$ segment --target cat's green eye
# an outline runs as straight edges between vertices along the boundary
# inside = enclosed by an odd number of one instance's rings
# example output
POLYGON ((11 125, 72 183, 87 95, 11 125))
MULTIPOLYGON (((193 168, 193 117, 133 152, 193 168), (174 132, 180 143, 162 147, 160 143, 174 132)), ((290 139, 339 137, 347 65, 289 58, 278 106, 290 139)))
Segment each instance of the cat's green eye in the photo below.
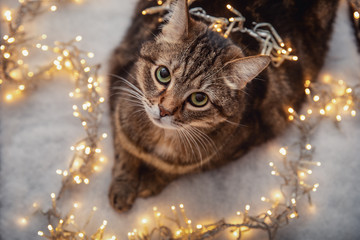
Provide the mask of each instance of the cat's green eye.
POLYGON ((206 105, 208 101, 208 97, 205 93, 199 92, 195 92, 190 95, 188 101, 189 99, 190 104, 191 104, 196 107, 202 107, 206 105))
POLYGON ((165 85, 169 83, 171 79, 171 75, 169 70, 165 66, 161 66, 159 67, 158 67, 156 71, 155 76, 159 83, 164 84, 165 84, 165 85))

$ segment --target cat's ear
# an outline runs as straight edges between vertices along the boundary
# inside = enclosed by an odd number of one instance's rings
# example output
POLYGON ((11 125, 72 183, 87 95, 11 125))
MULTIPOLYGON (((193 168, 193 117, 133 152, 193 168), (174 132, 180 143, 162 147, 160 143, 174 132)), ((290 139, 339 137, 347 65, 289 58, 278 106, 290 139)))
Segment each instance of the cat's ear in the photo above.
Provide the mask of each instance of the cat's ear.
POLYGON ((162 33, 165 38, 166 41, 171 42, 177 42, 185 38, 187 38, 189 31, 190 20, 189 16, 188 5, 187 0, 177 0, 175 4, 172 6, 172 10, 169 16, 168 22, 164 25, 162 29, 162 33))
POLYGON ((225 82, 230 88, 235 89, 241 89, 249 82, 253 79, 267 67, 271 60, 269 56, 260 55, 258 56, 253 56, 241 58, 230 61, 225 64, 224 68, 227 72, 228 77, 225 78, 225 82))

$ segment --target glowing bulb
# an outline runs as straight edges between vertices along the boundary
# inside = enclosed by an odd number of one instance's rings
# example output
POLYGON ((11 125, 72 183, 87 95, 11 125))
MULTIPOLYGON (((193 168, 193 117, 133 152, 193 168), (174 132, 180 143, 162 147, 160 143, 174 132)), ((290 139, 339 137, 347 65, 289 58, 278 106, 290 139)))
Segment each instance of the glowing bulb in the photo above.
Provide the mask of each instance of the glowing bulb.
POLYGON ((232 6, 229 4, 228 3, 226 7, 230 10, 232 9, 232 6))
POLYGON ((348 111, 349 109, 349 105, 345 105, 343 108, 344 111, 348 111))
POLYGON ((265 202, 266 200, 266 199, 263 195, 261 198, 261 201, 265 202))
POLYGON ((307 144, 305 148, 308 150, 311 150, 312 147, 311 144, 307 144))
POLYGON ((107 133, 103 133, 102 136, 104 139, 107 138, 108 134, 107 136, 107 133))
POLYGON ((52 225, 48 225, 48 230, 50 231, 54 230, 53 229, 52 225))
POLYGON ((286 149, 282 147, 282 148, 279 149, 279 153, 283 155, 284 157, 287 153, 286 149))
POLYGON ((105 101, 104 97, 100 97, 99 100, 100 103, 103 103, 105 101))
POLYGON ((43 51, 47 51, 49 47, 46 45, 42 45, 41 48, 43 51))
POLYGON ((66 57, 70 55, 68 54, 70 54, 68 50, 63 50, 63 55, 66 57))
POLYGON ((101 149, 98 148, 96 149, 95 150, 96 153, 101 153, 101 149))
POLYGON ((303 121, 306 119, 305 115, 300 115, 300 120, 303 121))
POLYGON ((290 113, 294 113, 294 109, 290 107, 288 109, 289 114, 290 113))
POLYGON ((78 203, 74 203, 73 207, 74 205, 74 208, 78 208, 79 206, 79 204, 78 203))
POLYGON ((273 167, 274 165, 273 161, 272 163, 271 161, 269 164, 270 167, 273 167))
POLYGON ((46 34, 42 34, 41 37, 44 41, 47 37, 47 35, 46 34))
POLYGON ((149 221, 145 218, 143 218, 142 221, 143 224, 145 224, 149 221))
POLYGON ((13 100, 13 95, 11 94, 7 94, 5 97, 6 100, 9 101, 13 100))
POLYGON ((199 223, 196 227, 197 229, 201 229, 203 226, 200 224, 199 223))
POLYGON ((57 6, 53 5, 50 7, 50 10, 54 12, 55 11, 57 10, 57 6))
POLYGON ((7 52, 3 54, 3 55, 5 59, 9 59, 11 55, 11 54, 7 52))
POLYGON ((85 178, 84 181, 85 184, 89 184, 89 179, 87 178, 85 178))
POLYGON ((296 199, 294 198, 291 199, 292 204, 296 204, 296 199))
POLYGON ((305 93, 306 95, 310 95, 310 89, 309 88, 305 88, 305 93))
POLYGON ((12 19, 12 15, 11 17, 12 14, 10 10, 6 10, 8 11, 5 11, 4 15, 6 20, 9 21, 13 20, 12 19))
POLYGON ((191 220, 189 219, 187 222, 187 224, 191 225, 189 224, 191 224, 191 220))
POLYGON ((295 213, 291 213, 289 217, 293 219, 294 217, 295 219, 296 215, 295 213))
POLYGON ((9 38, 7 41, 9 42, 7 43, 11 43, 15 42, 15 38, 13 37, 9 38))
POLYGON ((182 209, 185 207, 183 206, 185 205, 181 204, 178 206, 182 209))
POLYGON ((271 171, 271 175, 276 175, 276 171, 272 170, 274 171, 271 171))
POLYGON ((142 15, 146 15, 147 13, 147 11, 143 10, 142 13, 142 15))
POLYGON ((57 169, 56 172, 58 175, 62 175, 63 172, 61 171, 63 170, 57 169))
POLYGON ((352 89, 351 88, 347 88, 346 90, 346 94, 347 92, 348 94, 352 92, 352 89))
POLYGON ((340 115, 336 115, 336 120, 340 122, 342 119, 340 115))
POLYGON ((309 115, 312 114, 312 110, 310 109, 308 109, 307 112, 309 115))
POLYGON ((85 150, 85 154, 89 155, 91 152, 91 148, 90 147, 86 147, 85 150))
POLYGON ((325 110, 324 109, 320 109, 320 111, 319 111, 321 115, 325 115, 325 110))
POLYGON ((85 67, 84 70, 84 72, 89 72, 90 71, 90 67, 85 67))
POLYGON ((22 50, 22 55, 24 56, 28 56, 29 55, 29 51, 27 49, 23 49, 25 50, 22 50))
POLYGON ((356 20, 357 18, 357 21, 360 17, 360 15, 358 11, 355 11, 353 15, 356 20))
POLYGON ((82 40, 82 36, 78 35, 79 36, 76 36, 75 40, 78 42, 82 40))
POLYGON ((328 105, 326 105, 325 109, 327 110, 325 111, 330 111, 332 107, 331 106, 329 103, 328 105))
POLYGON ((82 238, 84 237, 84 234, 83 233, 79 233, 78 236, 82 238))
POLYGON ((297 61, 298 59, 298 57, 297 56, 293 56, 292 59, 293 61, 297 61))
POLYGON ((245 206, 245 210, 248 211, 250 210, 250 205, 248 204, 245 206))
POLYGON ((268 210, 267 213, 270 217, 272 214, 271 210, 268 210))
POLYGON ((90 52, 86 55, 90 58, 93 58, 95 56, 94 53, 90 52))
POLYGON ((41 236, 45 235, 44 234, 42 231, 38 231, 38 235, 41 236))
POLYGON ((294 116, 292 115, 291 115, 287 118, 291 121, 295 120, 294 119, 294 116))
POLYGON ((21 218, 20 217, 19 222, 21 225, 26 225, 28 222, 26 218, 21 218))
POLYGON ((356 111, 354 110, 351 111, 351 116, 355 117, 356 115, 356 111))
POLYGON ((51 193, 50 195, 52 199, 55 199, 56 196, 55 193, 51 193))
POLYGON ((237 216, 240 216, 241 214, 240 210, 239 212, 238 210, 236 213, 237 216))
POLYGON ((314 102, 318 102, 320 99, 321 98, 317 95, 316 94, 313 98, 314 102))

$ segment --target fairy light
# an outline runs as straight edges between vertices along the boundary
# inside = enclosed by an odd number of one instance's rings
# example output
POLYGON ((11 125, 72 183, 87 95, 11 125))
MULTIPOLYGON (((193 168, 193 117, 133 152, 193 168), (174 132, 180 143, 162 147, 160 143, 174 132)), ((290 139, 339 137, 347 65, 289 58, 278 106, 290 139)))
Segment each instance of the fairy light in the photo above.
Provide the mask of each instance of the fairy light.
POLYGON ((284 156, 288 153, 287 152, 285 148, 283 147, 279 149, 279 153, 284 156))
POLYGON ((52 5, 50 8, 51 11, 54 12, 57 10, 57 6, 56 5, 52 5))
POLYGON ((360 16, 359 12, 357 11, 356 10, 353 14, 354 18, 357 20, 359 20, 360 16))

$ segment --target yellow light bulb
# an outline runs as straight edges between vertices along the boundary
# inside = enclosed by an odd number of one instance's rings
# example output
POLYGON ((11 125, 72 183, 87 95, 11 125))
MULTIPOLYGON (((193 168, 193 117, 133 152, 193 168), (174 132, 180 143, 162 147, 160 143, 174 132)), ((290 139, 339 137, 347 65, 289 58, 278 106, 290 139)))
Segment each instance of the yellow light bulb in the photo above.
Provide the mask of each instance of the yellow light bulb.
POLYGON ((288 109, 289 114, 290 113, 294 113, 294 109, 290 107, 288 109))
POLYGON ((307 150, 311 150, 312 147, 311 144, 307 144, 306 147, 307 150))
POLYGON ((12 15, 11 17, 12 14, 10 10, 6 10, 8 11, 5 11, 4 15, 6 20, 9 21, 13 20, 12 19, 12 15))
POLYGON ((360 17, 360 13, 357 11, 355 11, 353 15, 356 20, 358 20, 360 17))
POLYGON ((75 40, 78 42, 82 40, 82 36, 78 35, 79 36, 76 36, 75 40))
POLYGON ((57 6, 53 5, 50 7, 50 10, 54 12, 55 11, 57 10, 57 6))
POLYGON ((340 122, 342 119, 343 118, 339 115, 336 115, 336 120, 340 122))
POLYGON ((11 55, 11 54, 7 52, 6 51, 3 55, 5 59, 9 59, 11 55))
POLYGON ((316 94, 313 98, 314 102, 318 102, 320 99, 321 98, 317 95, 316 94))
POLYGON ((287 153, 286 149, 282 147, 282 148, 279 149, 279 153, 283 155, 284 157, 287 153))
POLYGON ((303 121, 306 119, 305 115, 300 115, 300 120, 303 121))

